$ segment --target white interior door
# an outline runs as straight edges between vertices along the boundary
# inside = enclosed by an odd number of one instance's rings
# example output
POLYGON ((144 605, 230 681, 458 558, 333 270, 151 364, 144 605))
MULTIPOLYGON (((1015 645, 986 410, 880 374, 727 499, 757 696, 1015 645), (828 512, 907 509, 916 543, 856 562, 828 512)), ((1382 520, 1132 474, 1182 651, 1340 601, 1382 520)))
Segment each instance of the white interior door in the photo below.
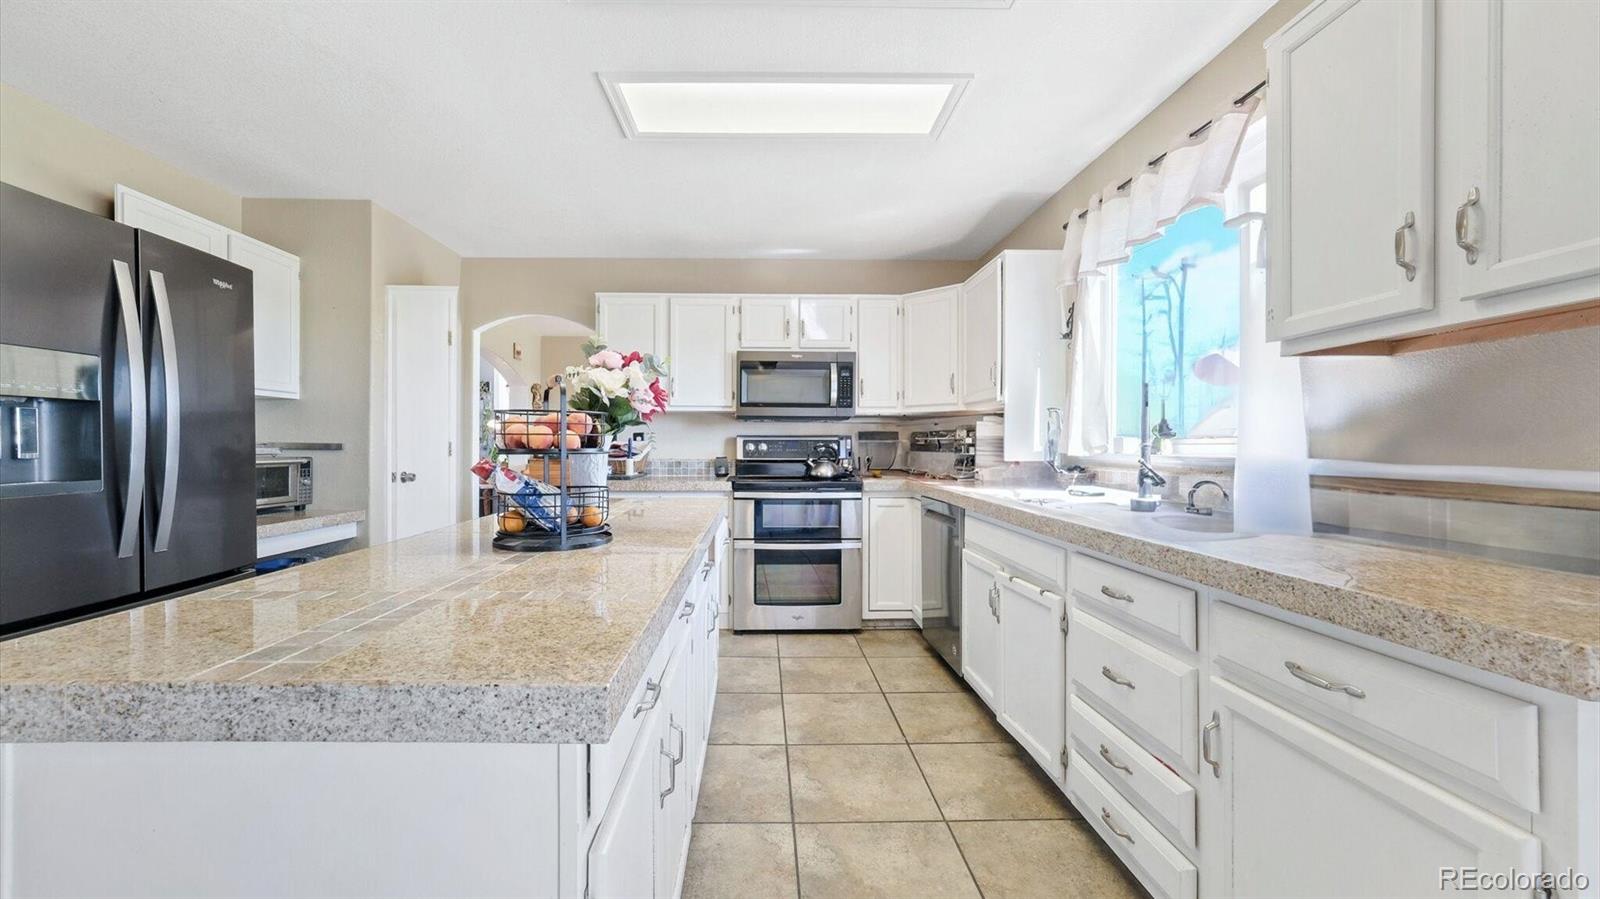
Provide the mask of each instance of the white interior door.
POLYGON ((391 474, 389 485, 389 538, 399 539, 452 524, 455 519, 455 487, 458 480, 453 452, 456 370, 453 334, 456 322, 457 287, 389 286, 389 422, 391 474))

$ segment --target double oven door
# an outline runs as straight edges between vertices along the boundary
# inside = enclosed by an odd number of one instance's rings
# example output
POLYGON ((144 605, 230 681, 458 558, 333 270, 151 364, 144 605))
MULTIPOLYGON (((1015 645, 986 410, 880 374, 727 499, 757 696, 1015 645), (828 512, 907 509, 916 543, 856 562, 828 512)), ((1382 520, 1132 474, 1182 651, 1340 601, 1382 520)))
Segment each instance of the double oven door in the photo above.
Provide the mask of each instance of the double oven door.
POLYGON ((734 555, 733 623, 735 630, 822 630, 859 628, 862 615, 862 498, 855 494, 775 492, 739 494, 734 497, 733 547, 734 555))

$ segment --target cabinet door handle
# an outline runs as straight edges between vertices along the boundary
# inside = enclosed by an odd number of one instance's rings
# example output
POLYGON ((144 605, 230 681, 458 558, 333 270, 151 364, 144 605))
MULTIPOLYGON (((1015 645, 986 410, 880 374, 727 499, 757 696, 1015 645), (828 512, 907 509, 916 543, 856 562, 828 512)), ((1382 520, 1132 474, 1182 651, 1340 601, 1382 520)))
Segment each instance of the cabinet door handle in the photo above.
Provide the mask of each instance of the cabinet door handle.
POLYGON ((669 728, 678 733, 678 750, 676 756, 669 756, 674 766, 682 762, 684 757, 686 746, 684 730, 669 716, 669 728))
POLYGON ((688 619, 693 615, 696 605, 694 602, 687 602, 678 617, 681 619, 688 619))
POLYGON ((1130 843, 1135 842, 1129 833, 1120 829, 1112 822, 1109 810, 1103 807, 1102 810, 1102 820, 1111 831, 1115 835, 1122 838, 1130 843))
POLYGON ((1394 251, 1395 263, 1405 271, 1406 281, 1413 281, 1416 276, 1416 265, 1410 261, 1407 251, 1407 233, 1415 229, 1415 217, 1413 211, 1408 211, 1405 215, 1403 224, 1395 230, 1394 239, 1394 251))
POLYGON ((1479 250, 1477 243, 1468 239, 1468 226, 1469 208, 1477 205, 1480 197, 1478 187, 1473 187, 1468 190, 1466 200, 1457 208, 1455 222, 1455 238, 1457 246, 1464 251, 1466 262, 1470 265, 1475 264, 1478 258, 1479 250))
POLYGON ((1104 744, 1100 744, 1099 749, 1099 753, 1104 760, 1114 768, 1121 771, 1125 774, 1130 775, 1133 773, 1130 766, 1117 762, 1112 756, 1108 747, 1104 744))
POLYGON ((806 336, 806 322, 803 317, 800 321, 800 336, 803 340, 806 336))
POLYGON ((1101 673, 1107 680, 1115 684, 1131 689, 1135 689, 1134 683, 1130 680, 1118 674, 1107 666, 1102 666, 1101 673))
POLYGON ((647 677, 645 697, 636 707, 632 717, 636 718, 641 714, 654 708, 658 702, 661 694, 661 683, 647 677))
POLYGON ((784 330, 784 337, 786 340, 790 337, 791 329, 791 321, 786 315, 784 330))
POLYGON ((669 767, 669 783, 666 789, 659 792, 658 802, 660 807, 664 808, 665 799, 676 790, 676 778, 677 760, 667 751, 665 738, 661 738, 659 748, 659 752, 661 756, 668 759, 671 763, 669 767))
POLYGON ((1103 584, 1100 588, 1101 594, 1111 599, 1129 603, 1136 601, 1132 595, 1103 584))
POLYGON ((954 373, 951 373, 949 379, 949 390, 953 396, 956 392, 956 377, 954 373))
POLYGON ((1351 684, 1335 682, 1309 671, 1302 666, 1295 662, 1286 660, 1284 664, 1286 668, 1292 675, 1301 680, 1328 691, 1335 692, 1342 692, 1354 698, 1365 698, 1366 694, 1363 690, 1351 684))
POLYGON ((1214 757, 1213 746, 1213 737, 1220 729, 1220 721, 1217 713, 1213 712, 1211 719, 1202 729, 1202 756, 1204 760, 1211 768, 1215 777, 1220 778, 1220 762, 1214 757))

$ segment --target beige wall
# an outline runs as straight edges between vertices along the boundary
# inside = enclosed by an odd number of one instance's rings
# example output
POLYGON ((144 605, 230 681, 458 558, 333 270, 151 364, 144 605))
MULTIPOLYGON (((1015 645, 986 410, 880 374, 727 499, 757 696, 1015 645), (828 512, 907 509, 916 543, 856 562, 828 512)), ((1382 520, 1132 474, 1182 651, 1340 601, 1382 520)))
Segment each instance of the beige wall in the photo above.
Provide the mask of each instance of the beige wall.
POLYGON ((568 367, 582 364, 587 360, 582 348, 589 338, 583 337, 546 337, 542 339, 540 351, 541 361, 546 376, 564 371, 568 367))
MULTIPOLYGON (((369 433, 368 364, 372 258, 372 211, 368 201, 247 199, 243 205, 243 232, 301 257, 301 399, 256 399, 257 440, 343 443, 343 451, 312 453, 315 475, 315 507, 334 509, 367 509, 369 433)), ((365 544, 371 521, 361 536, 365 544)))
POLYGON ((113 188, 118 182, 237 230, 241 221, 241 198, 215 184, 186 173, 104 131, 99 130, 9 86, 0 83, 0 180, 105 217, 112 216, 113 188))
POLYGON ((541 383, 547 373, 541 360, 544 335, 537 318, 518 318, 496 326, 483 333, 481 347, 484 352, 492 353, 511 370, 502 372, 511 384, 513 395, 527 396, 526 390, 531 384, 541 383), (521 348, 521 359, 513 358, 513 344, 521 348))
POLYGON ((1040 249, 1061 247, 1063 236, 1061 226, 1074 209, 1085 207, 1091 196, 1109 185, 1116 185, 1140 171, 1151 159, 1160 155, 1240 95, 1266 78, 1265 40, 1310 4, 1308 0, 1281 0, 1122 137, 1109 144, 1108 148, 983 256, 985 261, 1003 249, 1040 249))

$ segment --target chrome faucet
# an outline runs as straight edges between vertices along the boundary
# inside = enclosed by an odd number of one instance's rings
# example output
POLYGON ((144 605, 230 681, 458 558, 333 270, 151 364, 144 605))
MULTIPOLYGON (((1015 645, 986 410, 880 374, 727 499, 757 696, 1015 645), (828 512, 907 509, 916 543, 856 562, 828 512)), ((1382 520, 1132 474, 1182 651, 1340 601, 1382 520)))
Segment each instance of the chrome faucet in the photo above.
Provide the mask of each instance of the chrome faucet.
POLYGON ((1208 485, 1216 487, 1221 495, 1222 501, 1226 502, 1231 499, 1229 493, 1221 484, 1214 480, 1204 479, 1195 483, 1188 492, 1187 503, 1184 511, 1191 514, 1210 516, 1214 514, 1216 507, 1198 507, 1195 503, 1195 498, 1199 490, 1208 485))
POLYGON ((1163 487, 1168 482, 1150 464, 1149 459, 1155 451, 1154 442, 1154 434, 1149 423, 1149 384, 1142 384, 1140 428, 1142 437, 1141 441, 1137 475, 1138 495, 1129 500, 1130 510, 1137 512, 1152 512, 1158 510, 1161 498, 1150 489, 1153 487, 1163 487))
POLYGON ((1058 457, 1061 433, 1061 410, 1057 407, 1049 407, 1046 411, 1046 431, 1044 443, 1044 451, 1045 459, 1054 472, 1061 474, 1063 470, 1058 457))

